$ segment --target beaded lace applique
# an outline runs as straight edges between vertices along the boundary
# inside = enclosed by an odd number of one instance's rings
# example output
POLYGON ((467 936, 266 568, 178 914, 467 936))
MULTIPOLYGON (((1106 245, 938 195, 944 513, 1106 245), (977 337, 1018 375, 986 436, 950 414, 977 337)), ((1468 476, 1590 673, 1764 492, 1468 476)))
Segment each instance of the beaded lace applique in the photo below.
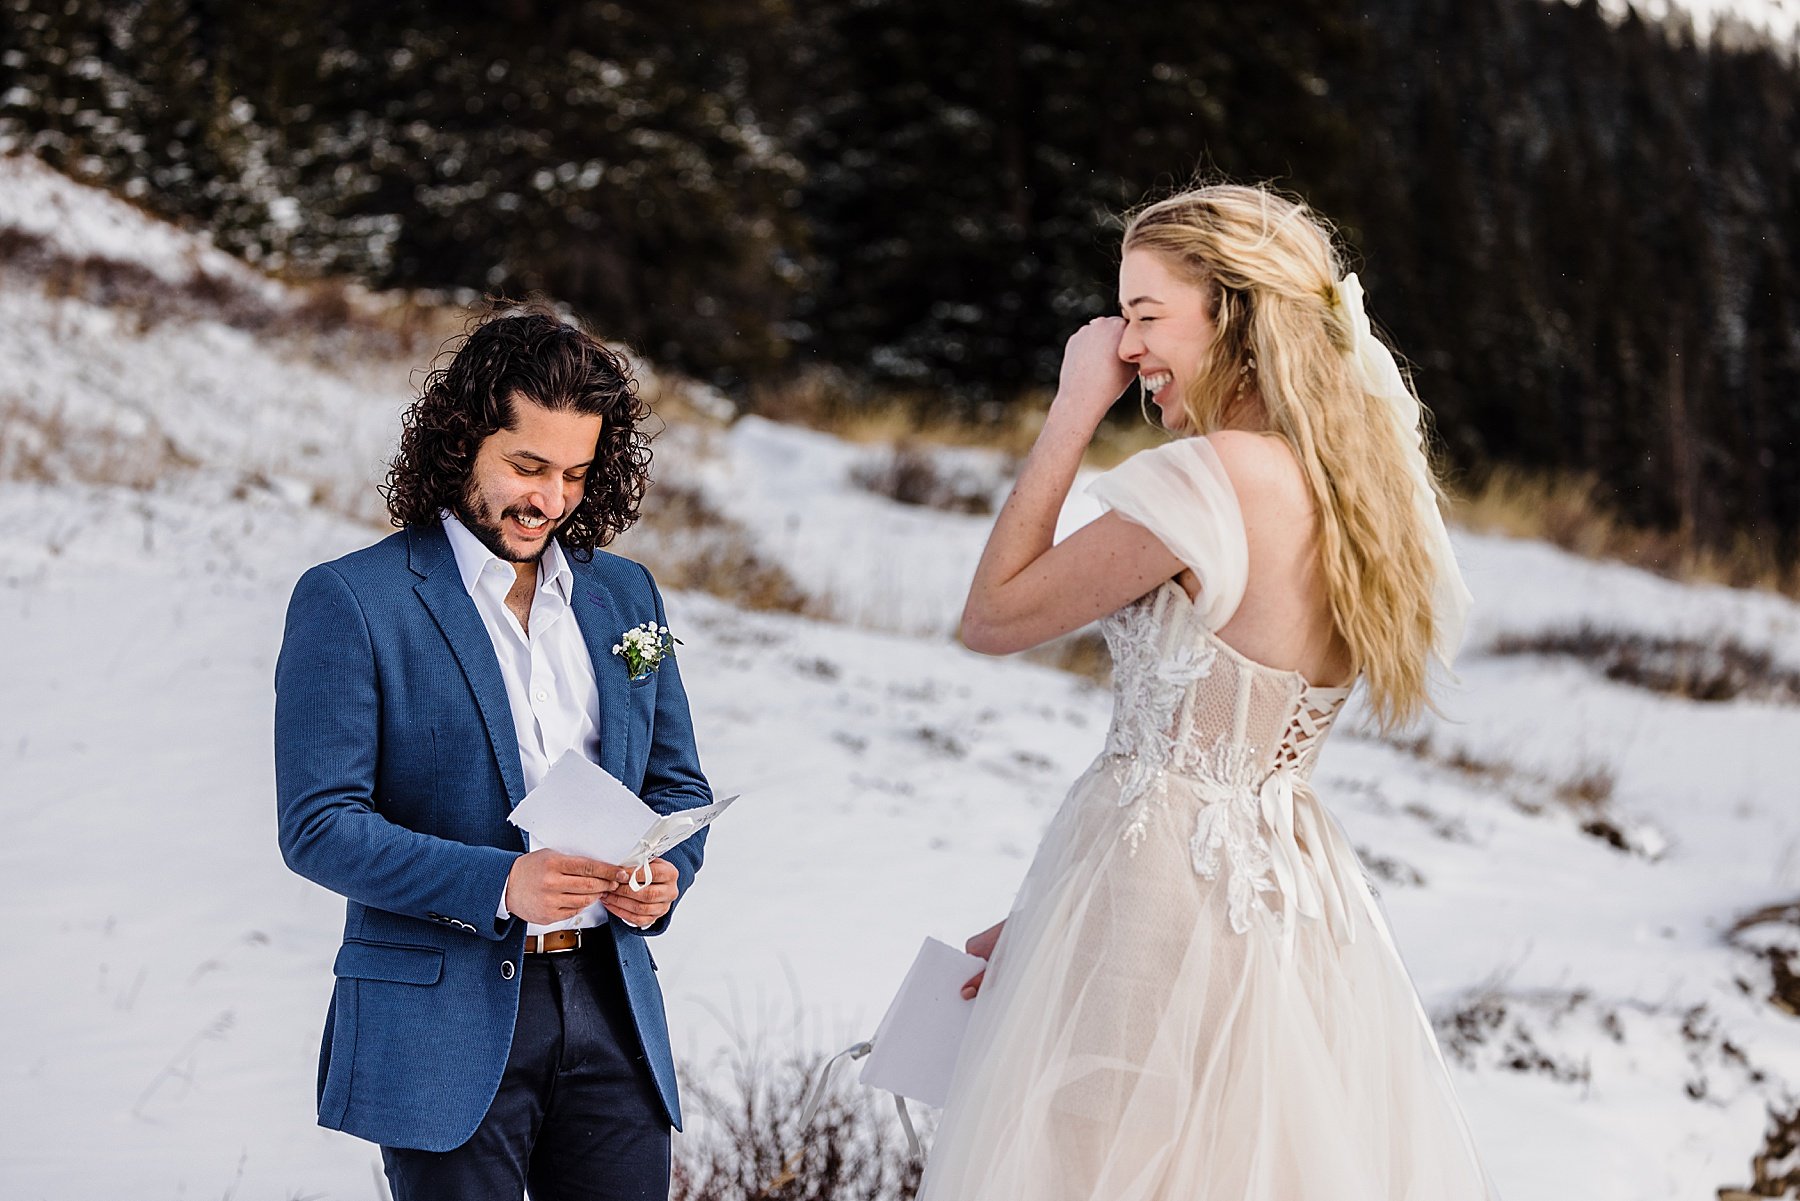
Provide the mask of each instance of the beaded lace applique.
POLYGON ((1170 635, 1164 623, 1190 611, 1160 590, 1106 617, 1100 625, 1114 660, 1114 713, 1105 748, 1119 789, 1118 806, 1131 809, 1122 835, 1134 856, 1154 823, 1170 808, 1170 778, 1178 777, 1196 807, 1189 851, 1195 872, 1210 881, 1224 873, 1231 924, 1239 934, 1248 931, 1252 908, 1269 909, 1263 894, 1278 890, 1261 789, 1274 773, 1304 777, 1342 706, 1348 690, 1307 687, 1296 675, 1233 658, 1197 620, 1170 635), (1265 737, 1234 740, 1231 731, 1182 721, 1206 689, 1242 710, 1259 675, 1284 685, 1285 727, 1265 724, 1265 737))

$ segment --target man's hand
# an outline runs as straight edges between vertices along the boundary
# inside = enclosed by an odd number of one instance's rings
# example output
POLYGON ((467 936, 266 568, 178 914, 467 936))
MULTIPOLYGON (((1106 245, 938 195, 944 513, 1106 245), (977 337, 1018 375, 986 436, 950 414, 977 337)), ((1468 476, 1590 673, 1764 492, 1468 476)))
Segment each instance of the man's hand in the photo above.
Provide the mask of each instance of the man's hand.
POLYGON ((624 868, 614 869, 615 890, 604 898, 604 906, 610 914, 634 926, 643 927, 653 924, 666 914, 679 895, 677 868, 665 859, 658 858, 651 860, 646 870, 651 882, 634 894, 627 885, 632 871, 624 868))
MULTIPOLYGON (((990 959, 1005 924, 1004 919, 988 929, 968 939, 965 945, 966 953, 985 959, 990 959)), ((967 980, 960 993, 964 999, 972 999, 977 995, 985 976, 985 968, 967 980)))
POLYGON ((509 913, 530 923, 549 924, 569 918, 620 887, 618 867, 601 861, 541 848, 521 856, 514 861, 507 880, 504 902, 509 913))

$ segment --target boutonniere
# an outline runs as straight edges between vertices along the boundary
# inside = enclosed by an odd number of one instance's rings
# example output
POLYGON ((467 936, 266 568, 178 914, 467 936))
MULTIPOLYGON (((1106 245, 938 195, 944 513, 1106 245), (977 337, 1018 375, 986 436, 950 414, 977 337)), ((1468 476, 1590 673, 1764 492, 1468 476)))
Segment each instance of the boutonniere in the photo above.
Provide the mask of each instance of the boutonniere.
POLYGON ((681 644, 679 639, 673 638, 666 626, 659 626, 653 622, 647 622, 623 632, 619 643, 612 646, 612 654, 623 656, 633 683, 645 678, 660 668, 665 657, 673 654, 673 646, 681 644))

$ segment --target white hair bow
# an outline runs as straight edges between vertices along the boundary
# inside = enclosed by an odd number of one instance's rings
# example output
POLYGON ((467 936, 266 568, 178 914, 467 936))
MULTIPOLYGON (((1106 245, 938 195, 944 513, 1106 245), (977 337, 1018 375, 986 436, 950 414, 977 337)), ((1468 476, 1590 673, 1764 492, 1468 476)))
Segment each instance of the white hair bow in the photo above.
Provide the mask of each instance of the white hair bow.
POLYGON ((1351 354, 1366 392, 1381 399, 1406 455, 1406 464, 1414 485, 1414 506, 1434 561, 1435 583, 1432 599, 1433 651, 1448 671, 1462 642, 1472 598, 1457 564, 1430 475, 1420 407, 1389 350, 1373 332, 1364 308, 1363 287, 1353 272, 1336 285, 1336 296, 1346 311, 1351 332, 1351 354))

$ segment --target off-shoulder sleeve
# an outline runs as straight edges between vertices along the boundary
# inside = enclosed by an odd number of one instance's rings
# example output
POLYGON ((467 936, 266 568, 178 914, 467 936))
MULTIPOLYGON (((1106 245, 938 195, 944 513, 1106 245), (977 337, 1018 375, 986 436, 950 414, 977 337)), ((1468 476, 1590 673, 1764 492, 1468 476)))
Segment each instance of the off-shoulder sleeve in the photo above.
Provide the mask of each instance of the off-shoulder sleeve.
POLYGON ((1216 630, 1228 622, 1243 598, 1248 576, 1248 551, 1243 521, 1234 488, 1212 444, 1205 437, 1188 437, 1138 453, 1094 479, 1086 490, 1104 505, 1153 533, 1171 552, 1198 575, 1202 586, 1195 605, 1206 628, 1216 630))

